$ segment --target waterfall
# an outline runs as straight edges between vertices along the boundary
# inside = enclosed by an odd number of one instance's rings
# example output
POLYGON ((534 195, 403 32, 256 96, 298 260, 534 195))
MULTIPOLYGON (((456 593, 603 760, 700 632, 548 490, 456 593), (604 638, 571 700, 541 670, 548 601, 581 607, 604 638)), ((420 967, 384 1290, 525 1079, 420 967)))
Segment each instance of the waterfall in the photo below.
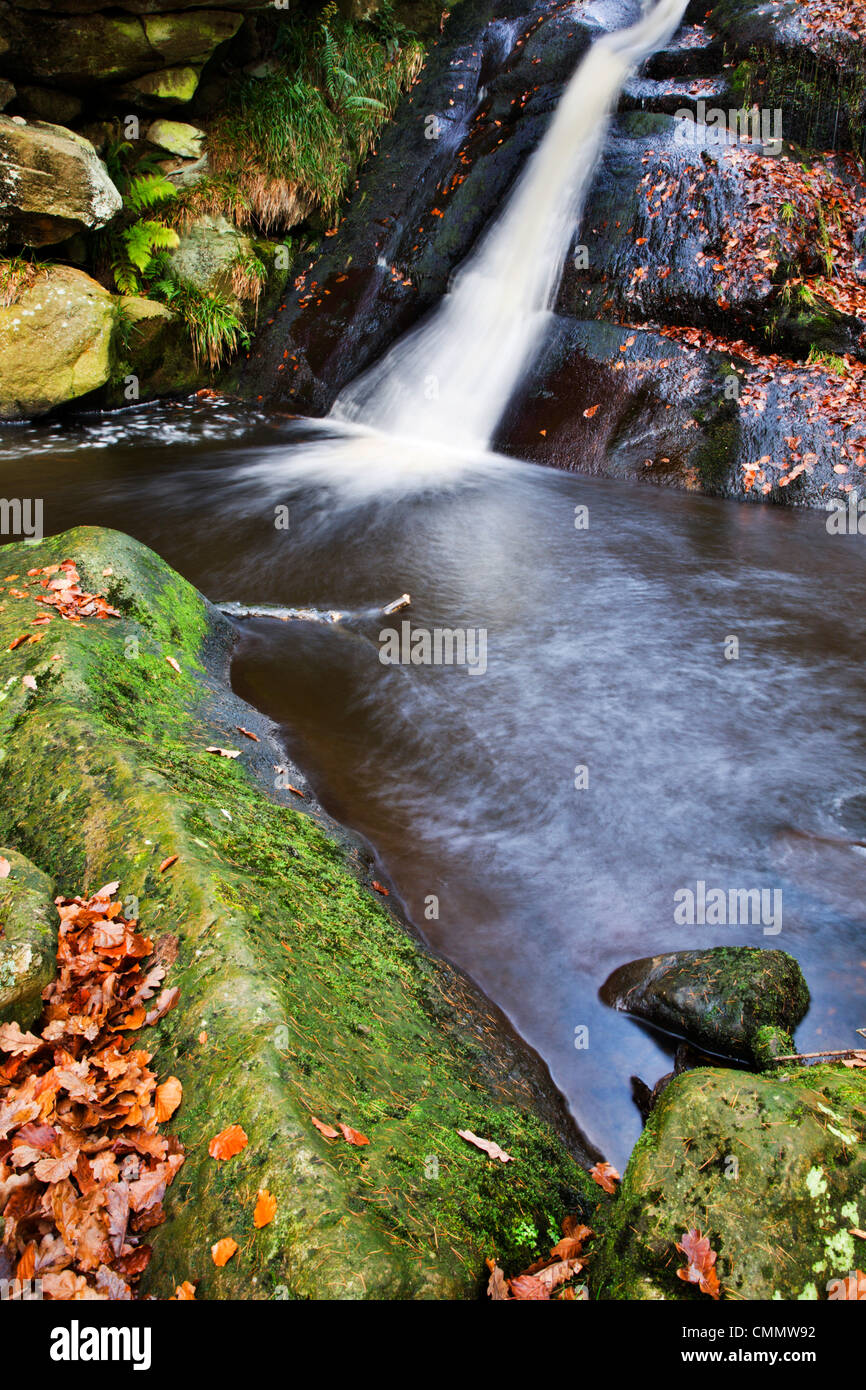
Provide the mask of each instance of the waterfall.
POLYGON ((547 133, 518 180, 502 212, 453 279, 451 287, 430 317, 395 343, 382 359, 342 391, 331 415, 391 434, 476 449, 488 446, 509 399, 536 352, 545 333, 563 267, 603 145, 613 110, 629 73, 667 43, 679 27, 688 0, 659 0, 636 24, 598 38, 578 66, 561 99, 547 133))

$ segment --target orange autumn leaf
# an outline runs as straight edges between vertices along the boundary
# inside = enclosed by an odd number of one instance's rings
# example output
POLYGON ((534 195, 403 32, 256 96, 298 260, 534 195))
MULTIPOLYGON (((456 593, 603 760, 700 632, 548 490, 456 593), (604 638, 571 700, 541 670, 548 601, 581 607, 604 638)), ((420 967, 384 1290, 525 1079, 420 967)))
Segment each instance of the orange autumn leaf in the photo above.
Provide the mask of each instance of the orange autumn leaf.
POLYGON ((139 1028, 144 1024, 146 1017, 146 1011, 143 1006, 138 1006, 129 1013, 124 1018, 117 1026, 123 1030, 134 1030, 139 1028))
POLYGON ((343 1123, 339 1123, 339 1129, 346 1141, 351 1144, 357 1146, 369 1145, 370 1140, 360 1132, 343 1123))
POLYGON ((258 1191, 253 1220, 255 1228, 260 1229, 268 1225, 273 1219, 277 1210, 277 1200, 266 1188, 258 1191))
POLYGON ((698 1284, 701 1291, 716 1299, 720 1297, 720 1287, 718 1277, 714 1267, 718 1254, 711 1249, 709 1238, 703 1235, 699 1229, 691 1228, 675 1246, 687 1257, 688 1265, 677 1270, 677 1275, 686 1282, 698 1284))
POLYGON ((181 1082, 177 1077, 171 1076, 164 1082, 157 1086, 155 1094, 156 1117, 158 1124, 166 1121, 174 1114, 181 1102, 183 1091, 181 1082))
POLYGON ((208 1152, 211 1157, 220 1160, 227 1160, 243 1150, 247 1146, 248 1138, 242 1127, 237 1124, 232 1124, 222 1131, 210 1141, 208 1152))
POLYGON ((594 416, 600 408, 600 404, 597 404, 584 410, 583 413, 584 418, 589 419, 593 418, 594 416))
POLYGON ((196 1296, 195 1287, 190 1281, 186 1280, 179 1284, 176 1289, 171 1301, 194 1301, 196 1296))
POLYGON ((590 1171, 590 1175, 597 1184, 602 1187, 604 1191, 611 1195, 616 1193, 616 1184, 620 1179, 620 1174, 612 1165, 604 1160, 595 1164, 590 1171))
POLYGON ((513 1299, 521 1301, 538 1300, 550 1300, 550 1290, 546 1284, 534 1276, 523 1274, 509 1281, 509 1285, 513 1299))
POLYGON ((323 1122, 314 1116, 311 1116, 312 1123, 323 1136, 330 1139, 339 1137, 338 1131, 332 1126, 323 1122))
POLYGON ((211 1251, 213 1262, 217 1267, 224 1267, 237 1251, 239 1247, 236 1241, 230 1237, 224 1237, 211 1247, 211 1251))
POLYGON ((159 872, 163 873, 180 859, 178 854, 173 854, 165 859, 159 866, 159 872))

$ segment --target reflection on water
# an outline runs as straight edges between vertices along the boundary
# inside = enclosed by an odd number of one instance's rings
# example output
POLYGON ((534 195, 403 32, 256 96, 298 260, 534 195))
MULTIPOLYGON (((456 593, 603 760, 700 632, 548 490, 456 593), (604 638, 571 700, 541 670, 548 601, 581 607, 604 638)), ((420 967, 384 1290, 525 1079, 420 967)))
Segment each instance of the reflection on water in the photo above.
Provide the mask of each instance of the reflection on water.
POLYGON ((545 1057, 582 1126, 614 1162, 622 1162, 641 1125, 628 1091, 632 1071, 652 1082, 669 1066, 669 1051, 646 1030, 600 1005, 596 991, 612 968, 638 955, 721 942, 781 946, 799 957, 813 991, 813 1007, 797 1038, 807 1049, 850 1045, 866 1019, 866 947, 862 885, 866 856, 866 676, 861 658, 866 634, 861 537, 828 537, 821 517, 663 493, 482 457, 419 457, 411 443, 328 437, 307 423, 200 405, 133 411, 65 433, 40 427, 5 432, 2 495, 43 496, 49 531, 84 522, 118 526, 152 545, 214 600, 336 610, 348 616, 330 625, 245 619, 233 675, 236 687, 287 726, 287 738, 330 810, 368 835, 411 915, 437 947, 471 971, 545 1057), (487 671, 472 677, 464 666, 383 666, 378 633, 407 615, 382 620, 377 610, 407 591, 415 627, 487 630, 487 671), (766 938, 759 927, 676 926, 673 894, 700 881, 716 887, 782 889, 783 931, 766 938), (575 529, 575 506, 589 507, 589 530, 575 529), (739 660, 725 661, 725 641, 739 639, 739 660), (288 508, 288 531, 273 524, 280 506, 288 508), (575 788, 576 767, 587 768, 588 787, 575 788))

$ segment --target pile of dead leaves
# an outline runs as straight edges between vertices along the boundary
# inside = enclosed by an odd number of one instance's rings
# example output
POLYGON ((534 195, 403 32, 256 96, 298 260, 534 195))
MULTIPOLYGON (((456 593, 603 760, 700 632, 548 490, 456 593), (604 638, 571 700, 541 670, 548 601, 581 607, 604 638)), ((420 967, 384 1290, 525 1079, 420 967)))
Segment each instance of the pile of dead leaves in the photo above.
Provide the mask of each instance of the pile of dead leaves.
POLYGON ((514 1278, 507 1280, 502 1270, 491 1258, 485 1261, 490 1272, 487 1288, 488 1297, 494 1301, 585 1300, 588 1296, 584 1285, 575 1289, 575 1281, 586 1263, 581 1257, 584 1243, 593 1232, 590 1228, 581 1224, 573 1217, 567 1217, 562 1226, 562 1239, 551 1249, 548 1257, 538 1260, 514 1278))
POLYGON ((17 1023, 0 1025, 0 1213, 4 1218, 3 1242, 0 1246, 0 1279, 40 1280, 45 1299, 129 1299, 152 1254, 144 1235, 164 1220, 162 1197, 184 1160, 179 1140, 159 1134, 157 1127, 174 1113, 182 1098, 181 1082, 172 1076, 160 1085, 148 1065, 152 1054, 136 1046, 132 1031, 156 1021, 177 1004, 178 989, 159 989, 177 950, 177 938, 167 935, 157 946, 123 915, 113 882, 89 899, 59 900, 58 978, 47 990, 38 1032, 22 1032, 17 1023))
POLYGON ((120 617, 118 610, 110 606, 104 596, 83 591, 80 586, 81 582, 75 563, 69 559, 62 563, 28 571, 28 577, 39 578, 40 586, 49 592, 34 596, 36 602, 52 607, 64 618, 75 621, 92 616, 99 618, 120 617))
POLYGON ((842 35, 860 43, 866 19, 866 3, 862 0, 799 0, 796 13, 798 23, 805 33, 809 46, 821 56, 828 51, 833 52, 835 44, 842 35))

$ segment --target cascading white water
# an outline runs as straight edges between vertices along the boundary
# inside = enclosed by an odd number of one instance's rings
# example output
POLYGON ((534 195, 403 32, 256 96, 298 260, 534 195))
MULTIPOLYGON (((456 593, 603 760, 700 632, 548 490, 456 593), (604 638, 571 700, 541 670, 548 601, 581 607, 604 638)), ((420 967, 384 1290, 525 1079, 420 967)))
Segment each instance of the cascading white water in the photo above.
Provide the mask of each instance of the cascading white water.
POLYGON ((332 417, 372 427, 387 433, 472 449, 487 447, 512 393, 540 344, 591 178, 600 155, 614 105, 630 72, 670 40, 680 23, 689 0, 659 0, 638 23, 597 40, 581 62, 559 102, 552 124, 514 189, 503 212, 456 275, 451 288, 431 317, 396 343, 381 361, 344 389, 332 410, 332 417))

